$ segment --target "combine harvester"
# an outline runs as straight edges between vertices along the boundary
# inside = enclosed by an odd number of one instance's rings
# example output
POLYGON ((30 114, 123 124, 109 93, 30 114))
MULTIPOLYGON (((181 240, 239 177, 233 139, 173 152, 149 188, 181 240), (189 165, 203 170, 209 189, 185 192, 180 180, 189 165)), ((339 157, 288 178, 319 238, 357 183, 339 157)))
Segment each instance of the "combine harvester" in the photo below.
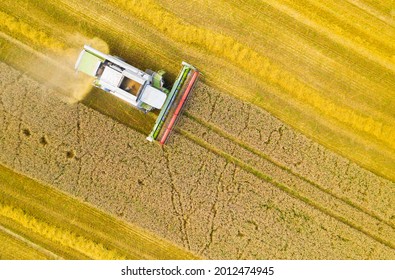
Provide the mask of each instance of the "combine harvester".
POLYGON ((189 95, 197 81, 200 72, 194 67, 186 62, 182 62, 182 68, 171 90, 164 87, 163 70, 156 72, 150 70, 142 71, 126 63, 117 57, 105 54, 89 46, 85 45, 75 65, 75 69, 85 73, 95 78, 93 85, 106 91, 125 101, 143 111, 147 112, 153 109, 159 109, 160 111, 154 126, 146 140, 152 141, 157 140, 161 145, 165 144, 180 115, 189 95))

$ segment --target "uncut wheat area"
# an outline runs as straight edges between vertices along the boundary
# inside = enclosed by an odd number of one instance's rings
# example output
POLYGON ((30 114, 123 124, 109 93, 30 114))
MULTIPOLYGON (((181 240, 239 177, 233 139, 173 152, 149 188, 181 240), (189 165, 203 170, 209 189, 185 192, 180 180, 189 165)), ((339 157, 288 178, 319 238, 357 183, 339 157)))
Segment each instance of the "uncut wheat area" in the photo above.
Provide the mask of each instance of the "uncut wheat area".
POLYGON ((249 0, 237 4, 230 0, 212 1, 193 0, 188 3, 168 0, 44 1, 5 0, 0 9, 0 166, 0 243, 7 244, 0 259, 161 259, 165 258, 244 259, 395 259, 395 167, 394 88, 395 80, 394 9, 392 1, 329 1, 249 0), (105 92, 91 87, 91 79, 74 73, 74 63, 84 44, 112 54, 141 69, 166 70, 165 80, 169 87, 177 75, 183 60, 193 64, 204 74, 191 95, 171 137, 164 147, 144 140, 155 122, 156 113, 145 115, 105 92), (136 247, 126 239, 118 240, 105 224, 110 224, 143 244, 136 247), (89 215, 73 216, 55 203, 55 197, 81 212, 89 208, 89 215), (45 192, 55 194, 53 199, 43 200, 45 192))

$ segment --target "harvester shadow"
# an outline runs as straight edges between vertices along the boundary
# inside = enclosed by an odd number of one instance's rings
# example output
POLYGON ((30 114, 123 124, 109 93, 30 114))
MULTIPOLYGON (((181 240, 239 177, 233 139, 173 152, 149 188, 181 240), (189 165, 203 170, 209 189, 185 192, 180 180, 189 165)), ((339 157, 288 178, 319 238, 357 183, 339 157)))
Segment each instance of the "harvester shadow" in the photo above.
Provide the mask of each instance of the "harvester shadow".
POLYGON ((146 114, 136 109, 126 102, 112 95, 101 90, 96 88, 92 88, 89 92, 83 99, 81 103, 92 109, 93 109, 129 127, 142 133, 147 135, 151 130, 155 122, 156 117, 155 113, 150 113, 146 114))

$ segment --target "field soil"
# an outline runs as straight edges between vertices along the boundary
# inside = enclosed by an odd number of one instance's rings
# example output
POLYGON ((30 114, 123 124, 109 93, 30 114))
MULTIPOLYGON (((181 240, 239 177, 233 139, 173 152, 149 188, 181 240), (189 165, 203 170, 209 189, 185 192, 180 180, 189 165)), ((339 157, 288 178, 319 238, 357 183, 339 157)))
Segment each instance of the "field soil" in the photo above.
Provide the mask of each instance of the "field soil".
POLYGON ((197 88, 169 144, 164 148, 145 141, 146 135, 81 103, 71 104, 64 102, 54 90, 40 84, 14 68, 1 63, 1 130, 0 147, 2 151, 0 161, 11 168, 59 189, 100 208, 124 220, 146 229, 205 258, 220 259, 288 258, 305 259, 359 258, 364 259, 391 259, 395 258, 394 229, 394 183, 379 177, 322 147, 292 129, 261 109, 226 95, 200 83, 197 88))

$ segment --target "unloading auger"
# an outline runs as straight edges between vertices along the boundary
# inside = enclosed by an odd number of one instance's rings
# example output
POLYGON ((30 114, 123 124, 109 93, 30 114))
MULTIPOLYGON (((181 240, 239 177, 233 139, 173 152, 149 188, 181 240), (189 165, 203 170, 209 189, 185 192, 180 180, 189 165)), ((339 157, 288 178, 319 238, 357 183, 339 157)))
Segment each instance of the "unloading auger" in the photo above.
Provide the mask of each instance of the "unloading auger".
POLYGON ((117 57, 105 54, 89 46, 85 45, 79 56, 75 65, 75 69, 85 73, 95 78, 93 85, 122 99, 140 110, 147 112, 158 108, 160 111, 153 128, 146 140, 157 141, 162 145, 166 143, 177 121, 181 114, 183 108, 198 79, 200 73, 196 68, 186 62, 182 62, 182 68, 170 91, 164 87, 163 70, 156 72, 150 70, 142 71, 128 64, 117 57))

